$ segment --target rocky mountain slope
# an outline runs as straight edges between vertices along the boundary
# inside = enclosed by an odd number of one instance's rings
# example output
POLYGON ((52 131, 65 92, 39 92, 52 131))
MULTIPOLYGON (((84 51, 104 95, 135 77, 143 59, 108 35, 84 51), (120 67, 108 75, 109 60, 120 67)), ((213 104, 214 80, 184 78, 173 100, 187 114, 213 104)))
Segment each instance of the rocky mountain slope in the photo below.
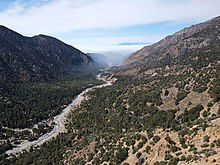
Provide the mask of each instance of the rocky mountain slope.
POLYGON ((220 35, 220 17, 217 17, 210 20, 184 29, 170 36, 168 36, 153 45, 147 46, 138 51, 134 53, 123 62, 122 67, 125 73, 137 74, 142 73, 147 73, 153 69, 164 67, 171 63, 177 62, 185 58, 189 58, 187 60, 193 60, 190 57, 198 51, 202 49, 207 52, 211 52, 210 47, 213 49, 219 47, 220 35))
POLYGON ((59 40, 55 38, 43 35, 40 35, 32 37, 26 37, 19 34, 3 26, 0 26, 0 82, 46 82, 56 80, 64 79, 68 77, 74 77, 78 72, 83 71, 86 67, 90 67, 94 66, 94 62, 91 57, 90 57, 79 50, 71 46, 66 44, 59 40))
POLYGON ((138 51, 125 60, 122 66, 113 68, 114 76, 118 79, 112 87, 92 93, 91 98, 86 104, 79 108, 79 113, 73 113, 70 128, 75 131, 75 137, 82 136, 78 140, 73 142, 73 147, 67 151, 64 159, 66 164, 75 164, 79 163, 84 164, 121 164, 125 165, 142 164, 158 165, 207 164, 220 164, 220 138, 218 135, 220 131, 220 67, 220 16, 206 22, 186 28, 174 34, 163 39, 159 42, 138 51))

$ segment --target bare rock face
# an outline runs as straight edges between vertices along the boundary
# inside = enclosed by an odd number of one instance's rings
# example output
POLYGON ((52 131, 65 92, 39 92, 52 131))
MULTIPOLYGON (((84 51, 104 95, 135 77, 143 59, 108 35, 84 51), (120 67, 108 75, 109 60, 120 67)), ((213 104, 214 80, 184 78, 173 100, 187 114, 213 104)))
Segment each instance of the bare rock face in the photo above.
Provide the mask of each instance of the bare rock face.
POLYGON ((219 45, 220 39, 220 16, 210 20, 184 29, 170 36, 168 36, 153 45, 147 46, 134 53, 124 61, 121 67, 128 70, 132 68, 138 68, 139 71, 142 67, 148 68, 154 68, 158 66, 158 64, 168 63, 179 56, 185 55, 192 53, 198 49, 208 47, 212 45, 219 45))
POLYGON ((40 35, 32 37, 26 37, 19 34, 3 26, 0 26, 0 82, 44 82, 62 79, 69 76, 74 76, 74 73, 81 71, 85 68, 95 65, 93 59, 79 50, 71 46, 66 44, 59 40, 55 38, 43 35, 40 35))

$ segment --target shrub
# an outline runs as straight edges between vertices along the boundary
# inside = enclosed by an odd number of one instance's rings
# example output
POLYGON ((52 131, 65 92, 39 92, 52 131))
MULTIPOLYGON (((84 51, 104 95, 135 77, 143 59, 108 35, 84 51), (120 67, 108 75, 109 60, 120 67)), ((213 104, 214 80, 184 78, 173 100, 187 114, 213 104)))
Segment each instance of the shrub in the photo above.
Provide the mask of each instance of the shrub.
POLYGON ((168 161, 168 165, 177 165, 179 160, 178 156, 177 158, 171 158, 169 162, 168 161))
POLYGON ((147 131, 148 139, 150 139, 154 136, 152 131, 147 131))
POLYGON ((90 162, 93 158, 94 154, 92 153, 90 153, 86 156, 88 156, 87 161, 90 162))
POLYGON ((211 150, 206 152, 205 153, 205 157, 207 157, 217 154, 217 152, 213 150, 211 150))
POLYGON ((198 87, 194 90, 199 93, 200 93, 204 92, 207 88, 207 86, 202 85, 198 87))
POLYGON ((202 115, 204 116, 202 117, 207 117, 209 114, 209 112, 205 110, 202 115))
POLYGON ((213 105, 212 101, 211 103, 210 101, 207 105, 208 107, 212 107, 213 105))
POLYGON ((172 145, 169 147, 171 152, 175 152, 179 150, 179 148, 174 145, 172 145))
POLYGON ((187 112, 188 111, 184 111, 184 113, 182 117, 182 121, 181 119, 182 122, 193 121, 197 119, 197 117, 198 119, 200 115, 200 111, 204 109, 204 107, 200 104, 198 104, 198 105, 192 108, 187 112))
POLYGON ((216 144, 212 143, 211 142, 210 147, 214 148, 212 147, 215 147, 215 145, 216 144))
POLYGON ((217 147, 220 147, 220 139, 216 140, 214 142, 217 147))
POLYGON ((188 147, 186 144, 182 144, 181 147, 185 149, 188 147))
POLYGON ((204 135, 206 136, 203 136, 203 142, 209 142, 210 137, 208 135, 204 135))
POLYGON ((165 139, 169 144, 174 145, 176 144, 168 135, 165 139))
POLYGON ((144 143, 143 142, 139 142, 139 144, 137 145, 139 149, 143 147, 144 143))
POLYGON ((178 102, 184 99, 187 95, 188 94, 184 91, 179 91, 176 97, 176 102, 178 102))
POLYGON ((149 152, 151 148, 149 145, 147 145, 145 151, 146 153, 150 153, 149 152))
POLYGON ((138 165, 142 165, 144 162, 144 158, 141 158, 139 162, 138 161, 138 165))
POLYGON ((182 155, 180 159, 182 161, 186 161, 186 156, 184 155, 182 155))
POLYGON ((206 148, 209 147, 209 144, 207 143, 201 145, 202 148, 206 148))
POLYGON ((193 159, 193 156, 192 155, 188 155, 186 161, 188 162, 193 159))
POLYGON ((169 160, 173 158, 174 157, 170 154, 165 154, 165 158, 163 159, 168 160, 169 160))
POLYGON ((153 137, 153 142, 156 143, 161 139, 158 135, 157 135, 153 137))
POLYGON ((139 151, 136 155, 137 158, 139 159, 141 157, 142 153, 140 152, 139 151))
POLYGON ((169 95, 169 91, 166 89, 164 93, 165 96, 168 96, 169 95))
POLYGON ((189 151, 196 151, 198 149, 194 146, 196 145, 190 145, 190 147, 189 151))
POLYGON ((119 163, 123 162, 128 156, 128 148, 120 148, 117 153, 116 156, 116 162, 119 163))

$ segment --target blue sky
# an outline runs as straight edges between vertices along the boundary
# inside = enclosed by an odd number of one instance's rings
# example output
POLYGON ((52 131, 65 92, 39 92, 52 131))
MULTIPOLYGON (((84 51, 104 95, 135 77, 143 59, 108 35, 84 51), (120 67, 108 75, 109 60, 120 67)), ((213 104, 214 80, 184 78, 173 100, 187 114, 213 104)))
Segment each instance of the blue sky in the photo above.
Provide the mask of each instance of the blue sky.
POLYGON ((29 36, 44 34, 54 36, 71 45, 85 52, 121 51, 125 50, 134 51, 141 48, 146 44, 153 43, 185 27, 207 20, 220 15, 220 9, 219 11, 220 1, 218 0, 148 0, 65 0, 0 0, 0 24, 8 27, 24 35, 29 36))

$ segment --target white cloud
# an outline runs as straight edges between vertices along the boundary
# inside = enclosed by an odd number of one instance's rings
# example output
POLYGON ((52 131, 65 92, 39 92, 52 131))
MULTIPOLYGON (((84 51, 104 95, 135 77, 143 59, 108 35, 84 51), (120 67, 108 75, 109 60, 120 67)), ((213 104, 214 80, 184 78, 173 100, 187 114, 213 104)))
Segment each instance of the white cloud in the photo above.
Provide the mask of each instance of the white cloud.
POLYGON ((183 0, 177 1, 172 0, 172 2, 167 0, 94 0, 55 0, 50 2, 27 7, 21 3, 15 3, 6 10, 0 13, 0 23, 21 33, 27 35, 32 35, 42 33, 52 35, 82 29, 109 28, 116 28, 134 25, 152 23, 171 20, 180 21, 187 21, 192 20, 197 21, 201 21, 220 15, 219 7, 220 5, 220 0, 183 0))

